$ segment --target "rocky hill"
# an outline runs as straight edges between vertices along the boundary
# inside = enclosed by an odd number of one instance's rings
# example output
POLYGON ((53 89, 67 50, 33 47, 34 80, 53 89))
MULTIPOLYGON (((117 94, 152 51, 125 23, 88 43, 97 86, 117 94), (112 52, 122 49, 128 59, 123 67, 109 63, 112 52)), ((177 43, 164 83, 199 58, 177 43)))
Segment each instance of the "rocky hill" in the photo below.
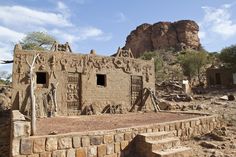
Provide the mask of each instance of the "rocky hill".
POLYGON ((146 51, 152 51, 162 49, 168 49, 172 48, 176 51, 182 50, 185 49, 189 49, 189 48, 197 50, 200 48, 200 41, 198 35, 199 27, 196 22, 189 20, 183 20, 172 23, 170 22, 159 22, 152 25, 146 23, 139 26, 128 35, 125 46, 124 48, 129 49, 130 47, 135 57, 139 57, 140 55, 146 51))

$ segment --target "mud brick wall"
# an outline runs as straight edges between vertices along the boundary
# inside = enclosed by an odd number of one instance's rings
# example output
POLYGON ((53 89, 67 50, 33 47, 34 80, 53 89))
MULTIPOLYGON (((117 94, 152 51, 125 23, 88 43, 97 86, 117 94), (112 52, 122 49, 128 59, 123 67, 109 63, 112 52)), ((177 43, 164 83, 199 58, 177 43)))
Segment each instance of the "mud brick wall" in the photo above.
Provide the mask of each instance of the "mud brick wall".
MULTIPOLYGON (((49 110, 55 111, 57 115, 79 115, 81 112, 86 111, 86 107, 92 105, 96 113, 101 113, 110 105, 121 105, 124 111, 129 111, 132 107, 135 101, 141 100, 142 96, 138 96, 144 88, 155 88, 155 75, 154 60, 143 60, 126 57, 107 57, 89 54, 77 54, 62 52, 29 51, 20 49, 17 45, 14 51, 13 78, 13 93, 12 97, 13 109, 19 109, 23 114, 28 115, 30 114, 30 90, 29 67, 27 62, 31 63, 36 55, 38 55, 34 65, 35 91, 37 106, 37 117, 43 117, 47 116, 49 110), (134 75, 141 80, 133 80, 134 75), (102 76, 100 80, 98 76, 102 76), (57 102, 57 106, 53 103, 57 102), (138 87, 134 85, 140 85, 138 87)), ((147 109, 151 110, 152 105, 149 97, 146 101, 147 109)))
POLYGON ((33 136, 29 136, 29 131, 30 127, 28 122, 21 119, 19 122, 16 118, 12 122, 13 127, 17 126, 20 132, 13 129, 12 134, 11 152, 13 157, 132 157, 135 151, 135 145, 134 147, 135 139, 136 135, 140 133, 150 132, 167 131, 173 131, 175 135, 179 137, 183 140, 186 140, 194 136, 210 132, 215 128, 222 126, 217 116, 213 115, 203 116, 198 117, 200 118, 195 118, 184 120, 141 126, 138 127, 124 128, 106 131, 97 131, 74 133, 63 134, 57 135, 33 136))
POLYGON ((0 157, 5 157, 9 156, 10 144, 10 111, 1 111, 0 114, 0 157))

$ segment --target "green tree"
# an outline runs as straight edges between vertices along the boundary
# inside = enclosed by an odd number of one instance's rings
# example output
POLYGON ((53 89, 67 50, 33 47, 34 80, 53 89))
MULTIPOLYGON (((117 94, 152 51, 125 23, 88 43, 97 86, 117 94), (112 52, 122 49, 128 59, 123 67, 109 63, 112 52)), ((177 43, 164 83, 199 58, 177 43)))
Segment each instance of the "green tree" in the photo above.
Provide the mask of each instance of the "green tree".
POLYGON ((50 49, 50 48, 55 41, 56 41, 54 37, 46 33, 42 32, 31 32, 27 34, 20 43, 21 44, 23 49, 30 50, 46 50, 50 49))
POLYGON ((157 51, 146 52, 139 58, 146 60, 154 59, 155 69, 156 82, 161 82, 165 80, 179 80, 183 78, 183 74, 181 70, 181 69, 177 63, 176 54, 173 50, 155 50, 157 51))
POLYGON ((161 70, 162 70, 163 66, 163 62, 164 62, 162 57, 159 55, 157 51, 152 51, 150 52, 146 52, 139 58, 146 60, 151 60, 153 57, 154 61, 155 71, 156 73, 161 70))
POLYGON ((219 56, 220 60, 224 63, 225 63, 225 65, 230 67, 235 66, 236 66, 236 45, 232 45, 232 46, 227 47, 221 50, 221 52, 219 56))
POLYGON ((197 75, 199 83, 201 83, 201 73, 203 69, 204 65, 206 65, 208 61, 208 56, 206 52, 202 52, 190 50, 191 51, 186 51, 181 53, 178 57, 178 61, 181 67, 182 67, 183 73, 187 78, 188 76, 188 79, 191 83, 192 78, 197 75))

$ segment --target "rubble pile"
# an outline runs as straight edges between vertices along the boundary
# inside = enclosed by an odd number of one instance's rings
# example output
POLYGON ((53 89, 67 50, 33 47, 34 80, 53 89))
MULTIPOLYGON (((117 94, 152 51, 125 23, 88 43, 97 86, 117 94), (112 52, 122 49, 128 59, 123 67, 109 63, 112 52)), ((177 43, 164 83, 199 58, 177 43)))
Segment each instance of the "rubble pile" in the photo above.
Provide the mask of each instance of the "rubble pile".
POLYGON ((0 87, 0 111, 3 111, 11 109, 11 91, 9 87, 0 87))
POLYGON ((185 93, 183 88, 183 84, 178 81, 165 81, 159 84, 156 84, 157 95, 162 98, 169 101, 180 102, 189 102, 193 100, 193 98, 189 95, 185 93))

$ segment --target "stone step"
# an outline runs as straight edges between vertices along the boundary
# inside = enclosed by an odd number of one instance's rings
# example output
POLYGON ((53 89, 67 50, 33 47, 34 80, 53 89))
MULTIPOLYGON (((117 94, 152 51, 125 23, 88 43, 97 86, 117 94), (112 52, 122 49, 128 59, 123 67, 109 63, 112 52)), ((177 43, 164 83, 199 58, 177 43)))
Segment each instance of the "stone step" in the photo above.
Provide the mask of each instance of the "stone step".
POLYGON ((170 149, 174 147, 176 147, 180 145, 180 139, 175 137, 167 137, 167 138, 156 141, 146 141, 147 145, 147 147, 150 149, 148 150, 154 151, 158 151, 156 150, 162 151, 160 150, 170 149))
POLYGON ((171 132, 167 132, 163 131, 162 132, 158 132, 146 133, 142 133, 138 135, 141 141, 150 141, 150 140, 154 141, 161 140, 168 137, 172 137, 175 135, 171 132))
POLYGON ((177 147, 169 149, 168 149, 161 151, 153 151, 152 157, 190 157, 192 156, 191 149, 192 148, 184 147, 177 147))

